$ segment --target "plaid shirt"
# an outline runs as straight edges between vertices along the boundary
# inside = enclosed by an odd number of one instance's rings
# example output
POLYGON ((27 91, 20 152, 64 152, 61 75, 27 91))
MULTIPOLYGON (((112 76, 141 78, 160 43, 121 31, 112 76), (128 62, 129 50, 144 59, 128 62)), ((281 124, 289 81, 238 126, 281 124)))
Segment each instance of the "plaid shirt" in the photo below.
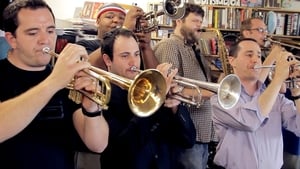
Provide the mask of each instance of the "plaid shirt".
MULTIPOLYGON (((154 47, 154 51, 155 55, 160 63, 167 62, 173 64, 174 68, 178 68, 178 73, 180 76, 201 81, 207 81, 207 80, 202 70, 198 61, 195 56, 194 50, 193 50, 191 45, 185 44, 184 40, 180 37, 173 34, 170 38, 164 39, 157 43, 154 47)), ((196 128, 196 142, 207 143, 213 140, 216 141, 216 137, 213 128, 211 115, 211 109, 210 100, 205 100, 203 104, 198 109, 196 106, 192 106, 188 107, 192 119, 196 128)), ((210 81, 210 70, 206 61, 201 55, 201 60, 203 64, 208 77, 208 81, 210 81)))

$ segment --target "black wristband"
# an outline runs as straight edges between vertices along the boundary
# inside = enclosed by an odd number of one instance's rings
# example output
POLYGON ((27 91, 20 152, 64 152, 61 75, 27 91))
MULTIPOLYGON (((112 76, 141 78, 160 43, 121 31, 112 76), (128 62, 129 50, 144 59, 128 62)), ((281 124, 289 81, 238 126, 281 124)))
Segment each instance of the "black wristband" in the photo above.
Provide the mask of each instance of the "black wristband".
POLYGON ((102 114, 102 110, 94 112, 90 112, 86 111, 87 110, 83 107, 81 107, 82 111, 83 114, 88 117, 95 117, 103 115, 102 114))
POLYGON ((300 99, 300 95, 296 96, 292 96, 292 100, 296 100, 300 99))

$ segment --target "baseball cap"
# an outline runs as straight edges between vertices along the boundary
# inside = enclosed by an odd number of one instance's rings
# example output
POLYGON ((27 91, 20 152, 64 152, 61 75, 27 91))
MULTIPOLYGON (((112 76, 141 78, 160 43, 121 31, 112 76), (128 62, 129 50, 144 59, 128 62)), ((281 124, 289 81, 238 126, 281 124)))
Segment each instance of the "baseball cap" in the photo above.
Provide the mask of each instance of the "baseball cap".
POLYGON ((126 13, 125 9, 120 6, 119 4, 115 3, 106 3, 104 4, 99 8, 97 18, 99 18, 101 14, 105 13, 103 12, 111 11, 115 11, 123 13, 125 16, 126 14, 126 13))

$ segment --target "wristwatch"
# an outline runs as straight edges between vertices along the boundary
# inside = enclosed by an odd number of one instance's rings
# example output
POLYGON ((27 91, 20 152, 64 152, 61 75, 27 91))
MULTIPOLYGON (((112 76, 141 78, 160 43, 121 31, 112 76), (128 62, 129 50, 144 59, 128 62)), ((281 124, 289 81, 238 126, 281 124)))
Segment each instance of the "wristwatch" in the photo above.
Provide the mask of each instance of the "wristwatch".
POLYGON ((293 99, 294 101, 300 99, 300 95, 296 96, 290 96, 292 97, 292 101, 293 99))
POLYGON ((82 112, 85 116, 90 117, 95 117, 103 115, 102 114, 102 110, 93 112, 90 112, 86 111, 86 110, 82 105, 81 110, 82 108, 82 112))

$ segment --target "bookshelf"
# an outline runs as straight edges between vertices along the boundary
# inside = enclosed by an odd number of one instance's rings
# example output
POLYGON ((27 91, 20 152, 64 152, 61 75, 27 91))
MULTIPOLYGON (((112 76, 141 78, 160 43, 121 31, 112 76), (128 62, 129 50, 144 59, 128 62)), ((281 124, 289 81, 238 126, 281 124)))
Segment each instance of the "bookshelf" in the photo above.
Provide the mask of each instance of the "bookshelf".
MULTIPOLYGON (((164 14, 165 15, 161 15, 156 18, 157 26, 158 29, 154 31, 151 32, 152 45, 153 47, 156 43, 164 38, 167 38, 173 31, 172 22, 172 18, 164 14)), ((150 12, 157 13, 161 11, 163 11, 163 6, 162 2, 148 2, 147 7, 147 12, 150 12)))
MULTIPOLYGON (((267 18, 268 12, 272 11, 276 14, 277 20, 277 26, 276 31, 272 33, 272 36, 278 38, 285 38, 300 39, 300 10, 292 10, 284 8, 281 8, 282 4, 277 1, 273 0, 253 0, 249 1, 243 0, 195 0, 195 3, 201 5, 205 12, 205 15, 203 24, 203 28, 214 28, 218 29, 223 33, 238 33, 240 30, 240 25, 243 20, 250 17, 262 17, 267 25, 267 18)), ((159 40, 165 37, 166 30, 172 30, 172 19, 165 15, 161 15, 163 16, 158 17, 159 24, 161 25, 157 31, 153 33, 152 39, 159 40)), ((148 11, 158 11, 162 9, 162 3, 148 3, 148 11)))
MULTIPOLYGON (((200 46, 207 46, 201 52, 209 61, 211 69, 217 76, 222 70, 220 58, 220 55, 224 55, 226 48, 228 49, 231 44, 235 42, 240 35, 240 29, 241 23, 244 19, 252 17, 262 17, 267 25, 268 21, 267 15, 271 11, 275 13, 277 22, 275 32, 270 33, 272 39, 284 42, 292 42, 296 45, 300 45, 300 10, 291 10, 283 8, 280 8, 281 4, 274 0, 253 0, 249 1, 243 0, 195 0, 195 3, 201 5, 201 6, 205 12, 204 21, 202 25, 204 30, 216 29, 220 31, 226 47, 219 48, 220 40, 217 36, 213 35, 209 31, 203 32, 203 37, 199 40, 200 46), (216 49, 212 46, 217 46, 216 49), (213 49, 217 51, 216 53, 213 49)), ((161 17, 159 29, 152 34, 152 45, 154 45, 159 41, 169 35, 173 30, 170 20, 166 15, 165 18, 161 17)), ((162 8, 162 3, 151 3, 147 11, 156 11, 162 8)))
POLYGON ((267 15, 271 12, 275 13, 277 22, 275 32, 269 32, 273 37, 280 38, 285 38, 300 39, 300 11, 294 10, 288 10, 283 8, 273 7, 264 8, 262 7, 233 6, 224 6, 216 5, 218 6, 210 5, 203 5, 203 9, 205 10, 206 15, 204 19, 206 20, 203 26, 205 28, 215 28, 219 29, 222 33, 225 32, 239 32, 241 20, 242 21, 247 18, 252 17, 260 17, 264 20, 267 25, 268 23, 268 19, 267 15))

